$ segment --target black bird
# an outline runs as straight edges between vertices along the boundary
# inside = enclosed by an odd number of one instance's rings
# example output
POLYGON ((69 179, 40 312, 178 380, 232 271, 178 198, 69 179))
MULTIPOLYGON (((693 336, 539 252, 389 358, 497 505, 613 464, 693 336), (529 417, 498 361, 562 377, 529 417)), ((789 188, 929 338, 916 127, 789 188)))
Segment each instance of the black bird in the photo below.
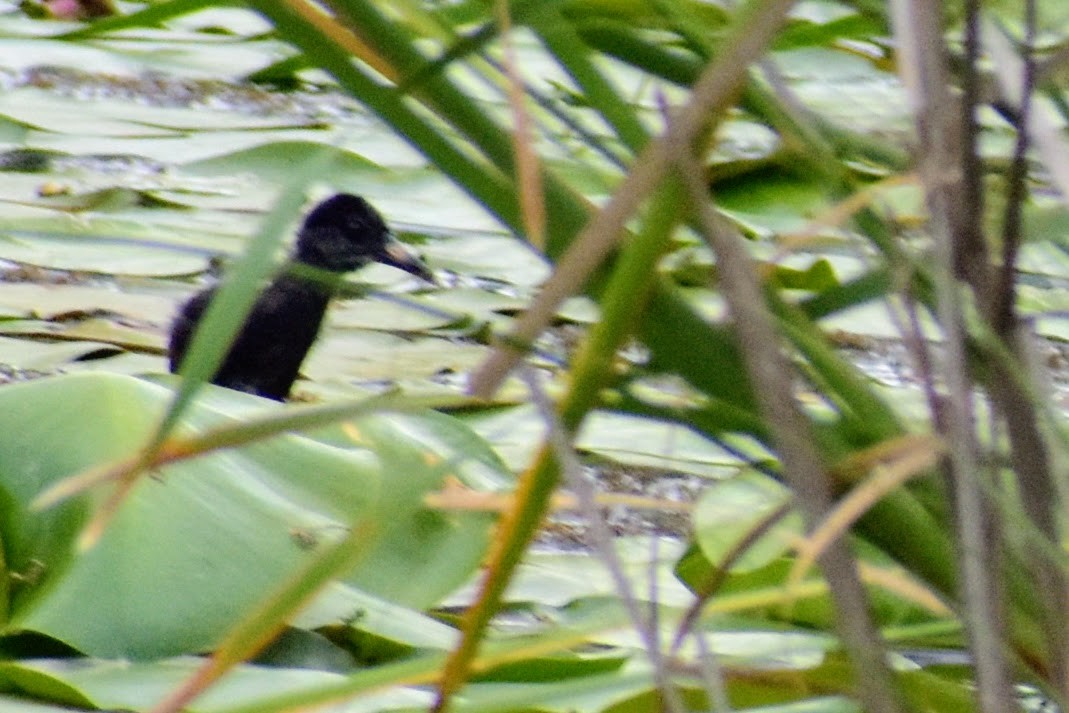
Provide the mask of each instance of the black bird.
MULTIPOLYGON (((348 194, 338 194, 319 203, 306 217, 298 235, 292 257, 297 269, 285 270, 266 287, 256 301, 217 372, 211 380, 215 384, 277 400, 284 400, 297 377, 300 366, 318 334, 328 303, 337 291, 341 275, 374 261, 399 268, 430 282, 435 281, 428 268, 411 252, 391 235, 381 215, 363 198, 348 194), (336 273, 333 280, 316 279, 301 271, 301 265, 336 273)), ((175 373, 179 369, 194 331, 216 291, 212 286, 197 294, 183 305, 173 323, 169 345, 170 370, 175 373)))

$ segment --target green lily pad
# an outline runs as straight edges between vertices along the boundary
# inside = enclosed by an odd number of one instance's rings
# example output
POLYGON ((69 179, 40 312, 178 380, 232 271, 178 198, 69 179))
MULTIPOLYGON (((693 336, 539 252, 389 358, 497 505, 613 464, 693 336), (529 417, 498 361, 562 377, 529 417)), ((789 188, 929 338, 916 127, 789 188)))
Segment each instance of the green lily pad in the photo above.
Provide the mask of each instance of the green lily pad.
POLYGON ((104 311, 147 322, 166 322, 175 311, 177 302, 165 297, 86 285, 46 285, 31 283, 9 283, 0 287, 0 307, 23 315, 49 319, 68 313, 104 311))
POLYGON ((460 274, 497 279, 515 286, 537 286, 549 276, 549 268, 544 259, 531 249, 526 247, 518 241, 498 235, 473 234, 443 237, 426 246, 424 251, 428 260, 438 268, 452 270, 460 274))
MULTIPOLYGON (((53 659, 0 664, 0 678, 24 692, 41 698, 94 709, 117 710, 147 710, 158 703, 192 677, 203 662, 193 656, 152 662, 133 662, 97 659, 79 660, 53 659)), ((272 695, 280 695, 341 682, 344 678, 336 673, 305 669, 245 665, 236 667, 194 703, 190 711, 209 711, 246 702, 263 700, 272 695)), ((426 707, 430 702, 430 693, 404 688, 369 697, 373 704, 384 706, 380 710, 404 707, 426 707)), ((28 708, 24 713, 37 713, 36 709, 28 708)))
POLYGON ((375 164, 353 153, 320 143, 292 141, 275 141, 270 143, 208 159, 185 163, 182 170, 190 174, 211 176, 223 174, 233 175, 244 172, 255 176, 259 179, 281 182, 292 173, 293 167, 316 155, 328 152, 333 158, 331 164, 332 170, 345 171, 372 171, 377 168, 375 164))
MULTIPOLYGON (((71 362, 91 354, 98 353, 103 350, 117 350, 111 344, 86 341, 62 341, 58 342, 4 337, 0 337, 0 363, 25 370, 40 370, 47 371, 66 366, 71 362)), ((5 323, 0 322, 0 328, 5 323)))
POLYGON ((101 318, 90 318, 80 320, 60 322, 50 322, 34 320, 16 320, 0 322, 0 334, 47 338, 101 343, 125 348, 163 352, 166 348, 167 337, 158 329, 132 327, 113 320, 101 318))
POLYGON ((347 300, 336 306, 331 310, 329 319, 331 326, 344 329, 370 329, 403 332, 423 331, 446 326, 455 322, 457 318, 442 311, 424 311, 419 308, 419 303, 413 300, 412 304, 376 299, 365 299, 361 300, 347 300))
POLYGON ((208 260, 202 256, 177 253, 173 250, 128 242, 117 244, 86 237, 64 236, 18 236, 8 233, 0 235, 0 258, 20 263, 53 269, 118 275, 173 276, 199 273, 205 269, 208 260))
MULTIPOLYGON (((709 478, 720 478, 735 471, 742 464, 739 459, 716 444, 684 426, 607 411, 597 411, 587 418, 575 442, 578 448, 622 464, 688 473, 709 478)), ((470 414, 464 417, 467 423, 490 442, 512 468, 518 470, 525 468, 541 443, 545 430, 544 422, 532 405, 517 406, 470 414)))
MULTIPOLYGON (((559 607, 590 597, 614 596, 617 590, 608 572, 601 566, 592 566, 590 555, 585 553, 536 552, 529 554, 519 568, 505 596, 509 602, 529 602, 552 607, 559 607)), ((658 604, 668 607, 684 607, 693 602, 693 594, 671 573, 671 567, 680 556, 681 543, 664 542, 658 552, 658 562, 652 567, 649 560, 649 542, 644 540, 617 540, 617 547, 623 568, 629 580, 634 584, 636 596, 644 599, 651 591, 656 590, 658 604), (655 572, 656 582, 650 583, 650 572, 655 572)), ((451 596, 446 604, 459 605, 466 603, 476 590, 469 586, 451 596)))
POLYGON ((514 296, 477 288, 456 287, 444 290, 437 290, 414 298, 415 303, 427 305, 431 310, 438 310, 456 316, 467 316, 473 320, 482 322, 494 320, 504 312, 519 312, 527 307, 529 301, 514 296))
POLYGON ((748 470, 737 476, 712 484, 703 494, 694 512, 695 536, 707 559, 715 565, 721 565, 729 554, 733 554, 745 543, 745 550, 732 564, 731 571, 744 572, 760 568, 791 550, 794 542, 804 534, 804 528, 800 515, 791 509, 759 538, 750 543, 754 531, 765 526, 780 509, 790 506, 793 496, 783 485, 764 475, 748 470))
POLYGON ((446 372, 468 372, 486 356, 489 347, 432 337, 404 337, 381 332, 354 330, 336 330, 321 336, 302 368, 302 373, 317 381, 340 380, 364 381, 371 380, 393 380, 418 377, 429 377, 446 372))
MULTIPOLYGON (((169 466, 141 480, 97 545, 83 554, 74 550, 74 539, 99 498, 93 493, 39 513, 27 507, 44 488, 64 477, 131 454, 145 442, 172 395, 165 387, 117 375, 78 374, 35 381, 0 389, 0 431, 12 437, 0 440, 0 491, 8 505, 0 522, 9 572, 15 581, 5 633, 36 630, 91 655, 150 658, 208 649, 255 604, 303 566, 320 546, 336 540, 354 523, 389 517, 358 569, 315 606, 340 620, 369 605, 352 586, 401 606, 427 607, 473 573, 487 545, 492 517, 468 513, 440 513, 423 509, 422 496, 449 475, 477 488, 505 486, 507 478, 480 441, 452 419, 439 414, 365 417, 352 425, 361 438, 343 449, 290 434, 169 466)), ((199 430, 233 422, 229 410, 196 403, 185 428, 199 430)), ((278 409, 275 403, 222 389, 213 389, 216 403, 237 404, 248 421, 251 409, 278 409)))
POLYGON ((123 107, 130 111, 130 102, 112 102, 112 111, 101 110, 100 104, 96 103, 92 112, 71 113, 70 99, 31 87, 25 87, 14 91, 0 94, 0 114, 15 122, 40 130, 56 133, 72 133, 103 136, 174 136, 174 132, 165 128, 148 126, 128 121, 121 113, 123 107))

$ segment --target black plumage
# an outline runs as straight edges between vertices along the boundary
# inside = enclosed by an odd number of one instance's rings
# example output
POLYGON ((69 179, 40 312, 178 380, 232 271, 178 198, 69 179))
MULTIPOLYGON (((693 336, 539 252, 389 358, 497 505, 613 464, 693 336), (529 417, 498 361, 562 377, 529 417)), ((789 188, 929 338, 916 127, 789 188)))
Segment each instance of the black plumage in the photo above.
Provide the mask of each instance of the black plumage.
MULTIPOLYGON (((292 258, 294 263, 335 273, 335 280, 317 280, 296 270, 284 271, 265 288, 256 301, 217 372, 211 380, 215 384, 282 401, 289 393, 304 359, 317 336, 327 307, 337 288, 341 275, 374 261, 397 267, 432 282, 433 275, 418 258, 392 236, 380 214, 362 197, 340 193, 315 206, 305 219, 298 235, 292 258)), ((200 292, 183 305, 173 323, 169 345, 170 370, 175 373, 181 364, 193 333, 217 289, 213 287, 200 292)))

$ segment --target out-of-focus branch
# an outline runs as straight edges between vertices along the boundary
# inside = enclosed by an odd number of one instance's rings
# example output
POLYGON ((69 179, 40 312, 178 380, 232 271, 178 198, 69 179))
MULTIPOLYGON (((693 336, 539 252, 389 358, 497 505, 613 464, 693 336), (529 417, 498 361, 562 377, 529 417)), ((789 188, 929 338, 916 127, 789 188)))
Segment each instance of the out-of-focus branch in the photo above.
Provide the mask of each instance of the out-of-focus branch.
MULTIPOLYGON (((799 409, 793 394, 792 370, 783 355, 754 265, 737 231, 712 209, 699 164, 691 156, 681 158, 680 169, 703 234, 716 254, 721 289, 730 309, 745 365, 754 385, 762 415, 769 423, 785 477, 806 517, 808 526, 815 527, 833 507, 831 483, 814 440, 809 423, 799 409)), ((840 539, 831 543, 818 558, 835 606, 839 636, 855 668, 857 689, 864 709, 872 713, 900 713, 904 710, 886 661, 885 651, 870 614, 866 595, 861 583, 854 558, 846 542, 840 539)))

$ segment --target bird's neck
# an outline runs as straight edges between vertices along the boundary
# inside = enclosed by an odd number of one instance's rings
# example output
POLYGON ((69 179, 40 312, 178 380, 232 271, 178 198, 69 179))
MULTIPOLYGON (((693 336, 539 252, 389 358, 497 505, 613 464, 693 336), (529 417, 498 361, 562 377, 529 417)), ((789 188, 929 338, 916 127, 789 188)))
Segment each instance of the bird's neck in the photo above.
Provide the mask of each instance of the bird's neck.
POLYGON ((344 281, 344 273, 327 270, 301 261, 291 260, 284 268, 277 279, 283 281, 301 285, 329 297, 337 293, 344 281))

